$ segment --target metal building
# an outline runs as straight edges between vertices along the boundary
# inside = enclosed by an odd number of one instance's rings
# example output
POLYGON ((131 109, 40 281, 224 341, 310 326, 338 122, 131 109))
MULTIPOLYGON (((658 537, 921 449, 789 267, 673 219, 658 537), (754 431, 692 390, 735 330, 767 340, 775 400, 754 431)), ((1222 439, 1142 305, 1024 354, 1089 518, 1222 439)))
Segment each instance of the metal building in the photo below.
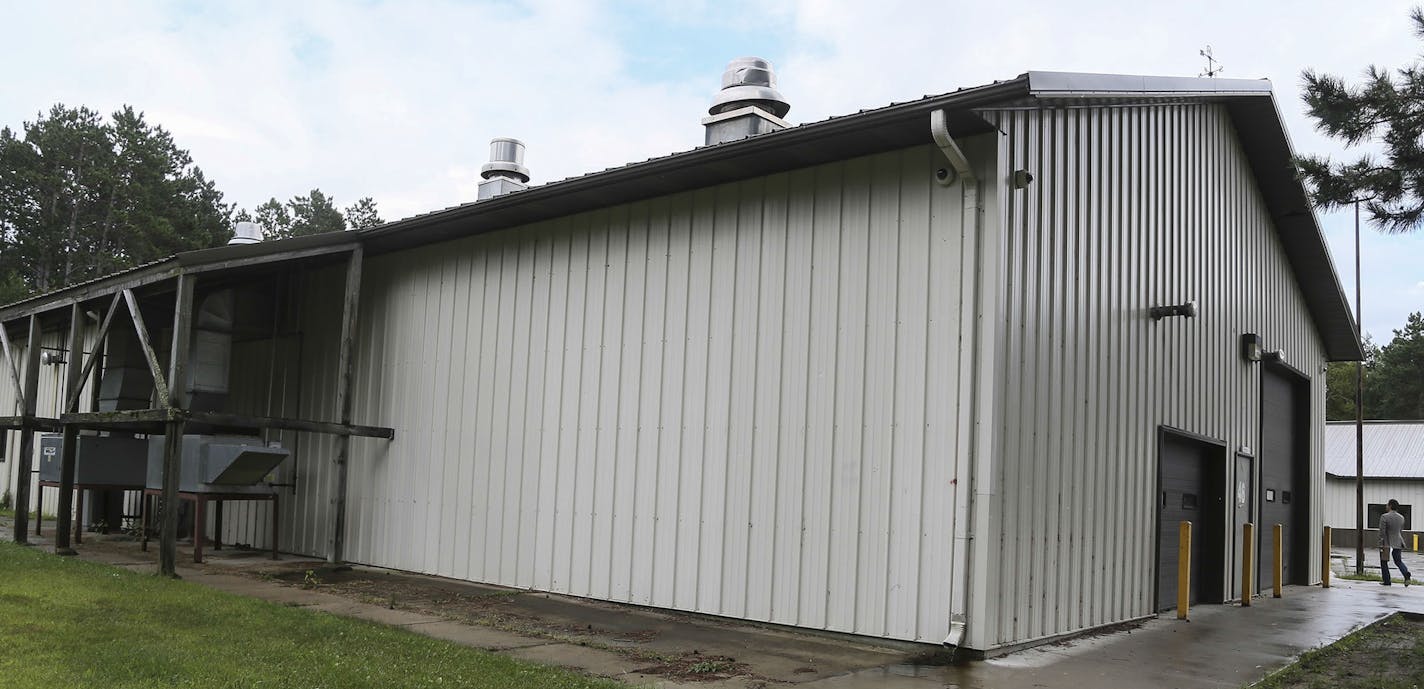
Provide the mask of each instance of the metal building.
MULTIPOLYGON (((1195 522, 1194 599, 1205 602, 1236 598, 1240 523, 1284 523, 1289 583, 1317 581, 1323 498, 1324 362, 1359 358, 1357 333, 1305 193, 1293 175, 1290 147, 1267 82, 1030 72, 1015 79, 792 128, 764 61, 736 61, 707 120, 707 147, 533 188, 508 139, 478 201, 353 234, 214 249, 0 309, 16 342, 27 317, 102 299, 125 286, 146 285, 159 304, 181 279, 210 269, 238 281, 231 258, 260 250, 280 277, 271 339, 234 344, 232 367, 264 374, 233 379, 232 399, 245 413, 330 420, 324 436, 289 421, 278 429, 295 454, 280 549, 475 581, 860 635, 1000 651, 1151 614, 1174 603, 1177 520, 1195 522), (353 420, 386 426, 393 434, 349 432, 353 420), (313 258, 320 248, 352 252, 347 262, 313 258), (350 369, 331 365, 343 347, 350 328, 350 369)), ((224 525, 224 539, 265 546, 266 512, 239 506, 224 525)))
MULTIPOLYGON (((1368 530, 1376 529, 1387 502, 1393 498, 1400 503, 1400 512, 1406 516, 1406 530, 1420 530, 1412 518, 1413 506, 1420 506, 1424 511, 1424 421, 1390 421, 1372 420, 1363 423, 1363 451, 1364 527, 1368 530)), ((1336 421, 1325 424, 1325 524, 1339 531, 1353 531, 1356 525, 1357 436, 1355 423, 1351 421, 1336 421)), ((1366 535, 1366 546, 1375 544, 1373 535, 1366 535)))

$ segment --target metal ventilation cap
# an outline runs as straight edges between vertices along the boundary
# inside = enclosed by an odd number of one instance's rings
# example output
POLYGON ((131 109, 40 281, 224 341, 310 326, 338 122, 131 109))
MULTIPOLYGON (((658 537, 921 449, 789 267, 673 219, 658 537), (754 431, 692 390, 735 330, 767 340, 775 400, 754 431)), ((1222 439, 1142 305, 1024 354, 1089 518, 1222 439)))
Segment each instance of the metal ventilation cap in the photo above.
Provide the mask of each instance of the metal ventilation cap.
POLYGON ((261 242, 265 236, 262 228, 258 223, 243 221, 235 224, 233 237, 228 242, 229 245, 240 244, 249 244, 261 242))
POLYGON ((486 180, 497 177, 511 178, 521 183, 527 183, 531 177, 529 171, 523 164, 525 149, 525 144, 517 139, 509 138, 495 138, 490 141, 490 162, 481 168, 481 177, 486 180))
POLYGON ((775 87, 775 76, 771 63, 765 59, 754 57, 744 57, 731 60, 722 76, 722 88, 708 111, 711 116, 748 106, 755 106, 767 111, 779 118, 785 116, 790 111, 790 104, 775 87))

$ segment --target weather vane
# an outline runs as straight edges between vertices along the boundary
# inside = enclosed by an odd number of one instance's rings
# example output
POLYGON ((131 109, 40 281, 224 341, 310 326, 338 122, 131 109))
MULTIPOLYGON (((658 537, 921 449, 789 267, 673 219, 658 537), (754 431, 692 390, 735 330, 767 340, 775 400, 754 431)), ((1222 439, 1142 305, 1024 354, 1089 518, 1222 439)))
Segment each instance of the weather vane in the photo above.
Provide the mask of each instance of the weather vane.
POLYGON ((1224 70, 1224 66, 1215 60, 1213 55, 1211 46, 1207 45, 1205 49, 1199 51, 1200 55, 1206 58, 1206 67, 1204 71, 1199 74, 1199 77, 1209 77, 1214 78, 1224 70))

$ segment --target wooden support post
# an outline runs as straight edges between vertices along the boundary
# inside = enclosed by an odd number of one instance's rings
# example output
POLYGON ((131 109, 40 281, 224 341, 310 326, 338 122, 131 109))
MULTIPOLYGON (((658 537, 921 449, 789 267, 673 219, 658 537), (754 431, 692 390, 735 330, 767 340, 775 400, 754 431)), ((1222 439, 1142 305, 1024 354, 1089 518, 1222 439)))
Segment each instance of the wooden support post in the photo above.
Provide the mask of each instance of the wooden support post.
POLYGON ((201 564, 203 560, 203 552, 205 544, 206 520, 206 498, 199 492, 194 500, 192 532, 193 544, 193 562, 201 564))
POLYGON ((1254 552, 1254 525, 1250 522, 1243 524, 1242 559, 1242 588, 1241 605, 1246 608, 1251 605, 1252 595, 1255 587, 1252 557, 1254 552))
POLYGON ((182 449, 182 437, 186 425, 183 420, 168 422, 165 426, 162 489, 158 506, 160 520, 159 533, 159 576, 176 577, 176 538, 179 503, 178 493, 180 456, 182 449))
MULTIPOLYGON (((359 309, 363 248, 358 244, 352 251, 348 262, 342 316, 341 340, 339 344, 336 400, 340 423, 350 424, 352 417, 352 385, 357 318, 359 309)), ((346 499, 351 440, 348 435, 337 436, 333 493, 334 515, 328 560, 333 563, 342 562, 344 557, 344 532, 346 517, 346 499)), ((274 500, 274 517, 276 512, 274 500)))
MULTIPOLYGON (((176 575, 176 541, 179 500, 182 442, 186 426, 183 416, 179 414, 166 423, 162 481, 159 575, 172 577, 176 575)), ((191 339, 191 328, 195 280, 193 276, 185 274, 178 277, 174 311, 173 336, 167 383, 169 388, 159 390, 166 406, 180 410, 186 409, 186 369, 191 339)), ((137 320, 138 314, 130 292, 127 296, 137 320)), ((155 371, 155 382, 162 380, 161 372, 155 371)), ((151 352, 151 348, 145 343, 145 350, 151 352)))
POLYGON ((1322 537, 1322 588, 1330 588, 1331 570, 1331 538, 1332 534, 1330 526, 1324 526, 1322 537))
MULTIPOLYGON (((130 312, 136 334, 148 364, 154 381, 155 389, 161 407, 166 408, 171 406, 169 396, 171 391, 163 373, 152 344, 151 338, 143 318, 135 296, 132 290, 126 289, 123 294, 130 312)), ((185 279, 191 280, 190 276, 179 276, 180 291, 185 279)), ((191 285, 188 293, 189 311, 191 311, 191 285)), ((181 302, 181 293, 178 298, 181 302)))
POLYGON ((1190 601, 1190 588, 1192 523, 1188 521, 1180 521, 1179 528, 1178 578, 1177 605, 1177 619, 1187 621, 1190 601))
MULTIPOLYGON (((71 532, 74 497, 74 483, 78 442, 78 428, 71 424, 63 424, 63 445, 61 451, 60 491, 55 538, 55 553, 61 555, 75 555, 71 542, 71 532)), ((77 407, 79 393, 82 388, 83 326, 83 312, 78 304, 72 305, 67 348, 65 392, 67 396, 64 401, 65 409, 73 411, 77 407)))
POLYGON ((34 427, 29 423, 37 413, 37 405, 41 342, 41 328, 37 314, 29 317, 29 325, 22 393, 23 405, 22 414, 26 420, 26 426, 22 428, 14 496, 15 504, 14 541, 21 544, 28 544, 28 520, 34 449, 34 427))

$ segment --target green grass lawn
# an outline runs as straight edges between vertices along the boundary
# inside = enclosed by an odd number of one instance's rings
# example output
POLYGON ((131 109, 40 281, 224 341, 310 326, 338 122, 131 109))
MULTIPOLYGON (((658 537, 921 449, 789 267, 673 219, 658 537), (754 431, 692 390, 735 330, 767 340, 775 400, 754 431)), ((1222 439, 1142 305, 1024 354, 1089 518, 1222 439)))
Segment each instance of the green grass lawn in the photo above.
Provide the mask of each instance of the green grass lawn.
POLYGON ((231 595, 183 581, 165 579, 71 558, 61 558, 5 541, 0 546, 0 687, 37 688, 104 687, 108 689, 160 687, 298 687, 309 689, 456 687, 612 688, 623 685, 458 646, 390 627, 231 595))

